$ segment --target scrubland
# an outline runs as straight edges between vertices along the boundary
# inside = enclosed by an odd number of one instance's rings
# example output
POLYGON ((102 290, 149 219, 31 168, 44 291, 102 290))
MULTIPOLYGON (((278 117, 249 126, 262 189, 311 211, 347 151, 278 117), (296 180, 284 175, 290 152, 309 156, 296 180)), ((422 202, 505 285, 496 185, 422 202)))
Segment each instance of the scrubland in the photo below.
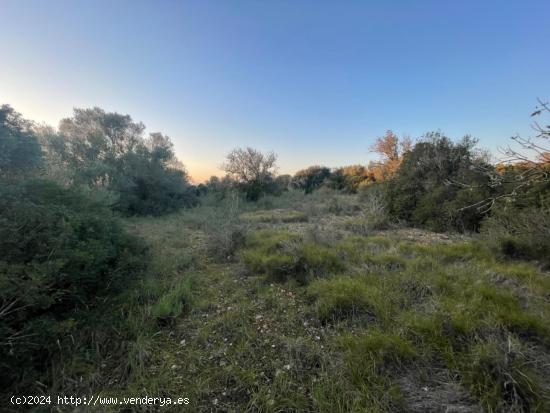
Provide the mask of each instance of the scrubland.
POLYGON ((373 203, 359 197, 323 190, 307 195, 292 190, 279 197, 265 197, 253 205, 233 195, 220 200, 209 197, 201 206, 162 217, 126 219, 127 230, 144 238, 150 250, 151 265, 147 273, 127 289, 122 310, 127 318, 124 351, 99 363, 96 382, 84 384, 104 394, 145 394, 190 397, 190 411, 326 412, 429 411, 456 412, 547 411, 550 407, 550 325, 550 277, 535 262, 511 261, 499 255, 481 235, 440 234, 406 227, 392 221, 381 211, 371 212, 373 203))
MULTIPOLYGON (((99 109, 77 109, 54 130, 27 120, 7 105, 0 106, 0 335, 0 400, 16 395, 189 398, 189 406, 125 406, 77 407, 77 411, 314 412, 545 412, 550 410, 550 210, 549 151, 534 159, 493 165, 469 135, 456 142, 439 132, 427 133, 415 142, 389 132, 375 141, 374 150, 382 156, 379 163, 332 168, 314 165, 290 175, 276 175, 276 153, 237 147, 226 156, 225 175, 193 186, 168 137, 159 133, 145 134, 145 126, 128 116, 99 109)), ((541 151, 530 139, 516 138, 522 148, 541 151)), ((44 410, 73 411, 75 407, 55 405, 44 410)), ((540 140, 547 142, 550 131, 540 128, 540 140)), ((12 406, 12 411, 33 410, 29 405, 12 406)))

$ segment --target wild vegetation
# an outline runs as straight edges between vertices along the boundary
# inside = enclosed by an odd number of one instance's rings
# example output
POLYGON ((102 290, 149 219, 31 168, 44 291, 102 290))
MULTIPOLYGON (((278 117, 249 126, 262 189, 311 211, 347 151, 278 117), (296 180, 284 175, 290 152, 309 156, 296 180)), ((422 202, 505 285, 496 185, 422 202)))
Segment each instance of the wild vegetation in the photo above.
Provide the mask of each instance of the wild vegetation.
MULTIPOLYGON (((550 328, 546 321, 550 316, 550 182, 546 143, 550 133, 542 126, 536 141, 515 140, 540 156, 523 155, 521 162, 493 165, 470 137, 455 142, 440 132, 429 133, 413 142, 389 132, 372 147, 381 154, 380 162, 332 169, 314 165, 291 176, 276 176, 276 156, 249 148, 232 150, 223 166, 228 175, 193 187, 167 136, 157 133, 144 137, 145 127, 127 116, 95 109, 79 109, 56 130, 28 122, 7 105, 0 110, 0 312, 2 387, 4 394, 85 394, 189 397, 189 411, 266 412, 413 412, 436 411, 477 412, 544 412, 550 410, 550 328)), ((543 116, 549 109, 543 104, 535 116, 543 116)), ((135 411, 147 411, 148 406, 132 406, 135 411)), ((114 407, 102 406, 100 411, 119 411, 114 407)))

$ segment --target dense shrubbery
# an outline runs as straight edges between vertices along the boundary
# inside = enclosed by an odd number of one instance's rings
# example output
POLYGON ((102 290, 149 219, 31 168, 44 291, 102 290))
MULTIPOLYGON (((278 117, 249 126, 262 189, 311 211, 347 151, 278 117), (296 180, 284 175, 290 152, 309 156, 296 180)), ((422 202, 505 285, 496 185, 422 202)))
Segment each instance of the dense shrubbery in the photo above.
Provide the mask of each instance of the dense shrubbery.
POLYGON ((1 355, 4 385, 22 379, 22 372, 30 379, 36 374, 42 374, 59 348, 58 340, 62 342, 91 323, 87 319, 92 308, 103 301, 104 297, 115 294, 141 265, 143 249, 135 239, 126 235, 107 207, 74 189, 65 189, 52 182, 32 179, 24 182, 0 183, 0 249, 2 253, 0 260, 0 284, 1 310, 0 327, 2 339, 1 355))
POLYGON ((42 165, 42 155, 40 145, 32 130, 30 122, 24 119, 8 105, 2 105, 0 108, 0 174, 3 176, 11 176, 18 175, 42 165))
POLYGON ((56 170, 63 169, 66 175, 63 180, 69 184, 108 189, 115 199, 112 205, 124 214, 151 214, 156 215, 174 210, 182 207, 195 205, 197 201, 194 188, 190 185, 187 173, 175 156, 172 143, 168 137, 158 133, 152 133, 146 140, 143 136, 145 126, 140 123, 135 123, 130 116, 106 112, 98 108, 91 109, 75 109, 73 117, 65 119, 60 124, 59 133, 51 131, 44 133, 42 137, 46 151, 48 164, 55 164, 56 170))
POLYGON ((360 165, 352 165, 335 169, 327 180, 326 185, 330 188, 348 193, 353 193, 357 192, 358 188, 372 184, 375 180, 373 173, 367 167, 360 165))
POLYGON ((172 149, 172 145, 169 140, 161 135, 156 135, 144 144, 137 147, 135 151, 125 154, 122 161, 124 166, 122 172, 112 181, 112 188, 118 195, 118 200, 115 206, 119 211, 129 214, 150 214, 157 215, 175 210, 184 207, 190 207, 198 204, 194 188, 189 185, 186 170, 169 165, 175 159, 172 149))
POLYGON ((320 187, 331 174, 330 168, 319 166, 312 166, 305 169, 301 170, 296 173, 292 179, 292 187, 296 189, 303 190, 307 194, 320 187))
POLYGON ((119 292, 134 272, 142 267, 144 249, 136 239, 127 235, 105 203, 103 193, 71 187, 63 187, 53 181, 37 178, 37 166, 42 165, 42 156, 38 142, 28 123, 4 106, 0 123, 0 144, 5 151, 2 160, 0 182, 0 313, 0 359, 3 370, 2 383, 5 389, 8 385, 25 386, 37 380, 48 381, 47 372, 66 341, 75 338, 79 330, 92 326, 94 322, 91 316, 98 304, 104 305, 106 298, 119 292))
POLYGON ((484 171, 491 168, 482 158, 477 156, 474 150, 475 140, 468 137, 457 143, 453 143, 450 139, 439 133, 430 133, 417 143, 412 150, 404 155, 403 161, 395 176, 387 185, 389 213, 415 226, 422 226, 436 231, 455 230, 477 230, 484 215, 482 211, 468 207, 490 196, 489 177, 484 171))
POLYGON ((226 161, 223 165, 223 168, 232 182, 232 187, 236 188, 245 194, 247 200, 252 201, 256 201, 263 195, 277 193, 277 185, 275 181, 276 160, 277 156, 272 152, 264 154, 257 150, 248 147, 244 149, 240 148, 232 150, 226 157, 226 161))
POLYGON ((339 272, 344 269, 344 265, 337 255, 328 247, 314 242, 308 242, 298 235, 283 231, 273 231, 265 230, 256 232, 248 238, 245 247, 241 252, 241 257, 250 271, 265 274, 273 279, 281 281, 291 277, 302 283, 306 282, 310 279, 339 272))

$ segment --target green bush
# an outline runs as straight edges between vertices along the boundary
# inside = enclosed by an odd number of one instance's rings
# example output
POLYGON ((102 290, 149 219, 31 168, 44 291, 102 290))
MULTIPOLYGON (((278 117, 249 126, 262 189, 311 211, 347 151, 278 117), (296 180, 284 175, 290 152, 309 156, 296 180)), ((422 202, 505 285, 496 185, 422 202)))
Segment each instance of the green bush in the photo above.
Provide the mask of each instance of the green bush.
POLYGON ((455 230, 462 231, 477 231, 485 213, 476 208, 466 208, 490 197, 493 191, 489 186, 489 176, 482 171, 492 169, 483 159, 477 156, 474 149, 476 141, 467 136, 456 144, 440 133, 429 133, 406 154, 394 178, 386 185, 389 214, 413 225, 437 231, 455 230))
POLYGON ((0 105, 0 174, 5 176, 12 175, 17 175, 42 165, 42 152, 37 139, 32 131, 31 123, 23 118, 8 105, 0 105))
POLYGON ((541 412, 548 411, 549 403, 547 398, 545 401, 544 392, 540 385, 541 380, 529 366, 528 360, 522 352, 517 343, 509 340, 507 343, 491 342, 480 343, 474 346, 468 354, 464 354, 459 360, 464 373, 462 380, 464 385, 470 389, 471 393, 479 399, 484 410, 494 412, 500 411, 541 412))
POLYGON ((341 276, 336 278, 315 280, 308 288, 308 294, 315 300, 317 313, 321 320, 327 321, 333 318, 339 318, 358 315, 369 315, 373 317, 377 317, 377 310, 383 300, 379 290, 375 287, 369 286, 362 280, 357 278, 341 276))
POLYGON ((39 380, 57 355, 62 343, 92 323, 93 309, 103 303, 104 298, 116 294, 143 265, 144 247, 133 238, 127 235, 105 205, 74 189, 65 189, 52 182, 32 179, 24 181, 0 183, 0 251, 0 301, 1 305, 0 332, 1 339, 0 358, 4 374, 0 380, 4 386, 26 380, 39 380))
POLYGON ((294 222, 302 222, 307 221, 307 216, 303 212, 294 210, 282 209, 272 209, 270 210, 260 210, 241 214, 240 218, 246 221, 252 222, 271 223, 276 223, 281 222, 285 223, 294 222))
POLYGON ((112 204, 116 210, 128 215, 157 215, 197 204, 196 190, 189 182, 189 177, 185 169, 176 157, 170 138, 160 133, 151 133, 148 137, 144 137, 145 126, 141 123, 134 122, 130 116, 106 112, 98 107, 88 109, 74 109, 73 117, 64 119, 60 123, 59 133, 46 137, 44 143, 49 160, 54 159, 59 166, 66 169, 69 183, 88 186, 92 188, 103 188, 111 192, 117 200, 112 204))
POLYGON ((485 240, 498 254, 511 258, 530 259, 539 260, 544 266, 550 266, 550 209, 532 206, 521 209, 513 206, 505 207, 499 205, 492 210, 492 215, 483 222, 481 230, 485 240))
POLYGON ((330 177, 331 173, 329 168, 320 166, 311 166, 307 168, 299 171, 293 176, 291 184, 293 188, 301 190, 308 194, 312 192, 319 187, 330 177))
POLYGON ((333 251, 325 246, 309 242, 304 242, 300 235, 284 231, 261 230, 254 233, 248 238, 245 247, 241 252, 241 258, 250 271, 257 273, 262 273, 278 281, 283 281, 290 277, 294 278, 301 282, 305 282, 312 278, 340 272, 345 268, 343 263, 333 251))

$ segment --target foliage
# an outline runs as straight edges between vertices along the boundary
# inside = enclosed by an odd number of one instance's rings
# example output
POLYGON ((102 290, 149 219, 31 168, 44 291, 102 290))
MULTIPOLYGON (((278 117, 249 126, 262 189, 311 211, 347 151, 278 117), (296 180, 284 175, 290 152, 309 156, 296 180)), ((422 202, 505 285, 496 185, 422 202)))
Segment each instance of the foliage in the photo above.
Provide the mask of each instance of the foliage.
POLYGON ((276 223, 279 222, 289 223, 290 222, 304 222, 308 220, 307 216, 303 212, 294 210, 276 209, 269 210, 261 210, 250 212, 245 213, 240 216, 240 218, 246 221, 255 222, 276 223))
POLYGON ((375 180, 373 173, 366 167, 362 165, 352 165, 344 167, 338 168, 334 170, 328 179, 326 185, 330 188, 348 193, 356 193, 359 188, 372 184, 375 180))
POLYGON ((391 214, 412 224, 438 231, 453 229, 461 231, 468 230, 473 231, 478 230, 481 221, 485 214, 477 209, 468 207, 489 195, 488 178, 483 171, 489 167, 474 151, 476 141, 468 137, 463 138, 460 142, 454 143, 447 137, 438 132, 428 134, 407 153, 395 177, 388 185, 388 207, 391 214))
POLYGON ((282 174, 284 175, 279 175, 275 178, 275 182, 274 182, 276 187, 275 192, 276 194, 280 194, 287 191, 291 188, 292 178, 292 176, 288 174, 282 174))
POLYGON ((39 143, 35 135, 32 130, 32 124, 28 121, 24 119, 8 105, 2 105, 0 108, 0 175, 7 176, 18 175, 22 173, 36 168, 42 165, 42 155, 39 143))
POLYGON ((143 249, 135 239, 125 234, 120 225, 105 205, 74 189, 65 189, 50 181, 32 179, 13 183, 2 182, 0 190, 0 249, 3 253, 0 262, 0 288, 2 344, 3 384, 41 377, 46 367, 58 354, 59 342, 63 343, 77 331, 90 326, 93 308, 104 302, 105 297, 112 296, 121 290, 133 273, 142 266, 143 249))
POLYGON ((539 208, 534 206, 519 208, 513 204, 503 206, 498 202, 492 210, 492 214, 482 224, 482 233, 486 241, 501 254, 509 258, 524 259, 534 259, 539 260, 546 266, 550 266, 550 208, 539 208))
POLYGON ((197 202, 194 189, 188 182, 187 172, 183 169, 171 164, 174 160, 172 145, 167 137, 158 134, 152 135, 145 145, 139 145, 134 151, 124 154, 122 160, 123 166, 122 173, 113 178, 111 187, 120 195, 115 207, 119 210, 128 214, 137 214, 141 215, 150 214, 157 215, 175 210, 181 207, 188 207, 195 206, 197 202))
POLYGON ((285 280, 292 277, 302 283, 309 281, 309 279, 340 272, 344 269, 344 265, 335 253, 325 246, 310 242, 305 242, 299 235, 283 231, 264 230, 255 232, 248 238, 244 248, 241 252, 241 258, 252 273, 262 273, 276 280, 285 280))
POLYGON ((320 187, 330 175, 331 173, 329 168, 315 165, 317 166, 311 166, 305 169, 300 170, 296 173, 292 179, 292 184, 293 188, 297 189, 302 190, 307 194, 320 187))
POLYGON ((172 211, 178 208, 197 204, 194 188, 190 187, 188 174, 175 155, 172 143, 168 137, 158 133, 152 133, 146 140, 143 136, 145 128, 143 124, 134 122, 130 116, 106 112, 98 107, 91 109, 75 109, 72 117, 61 121, 58 134, 44 134, 46 150, 48 158, 65 167, 71 174, 69 182, 77 185, 82 184, 95 188, 104 188, 114 194, 117 200, 114 204, 115 208, 126 214, 159 214, 172 211))
POLYGON ((369 165, 369 168, 372 172, 374 180, 378 182, 387 180, 394 176, 399 168, 405 154, 411 151, 412 147, 412 142, 410 138, 406 137, 401 139, 390 130, 388 130, 384 136, 377 138, 376 142, 372 145, 371 150, 372 151, 380 154, 382 159, 369 165))
POLYGON ((248 200, 255 201, 259 199, 263 194, 273 192, 274 188, 274 175, 276 168, 276 155, 272 152, 264 154, 257 150, 249 147, 244 149, 238 148, 231 151, 226 157, 226 161, 222 166, 225 172, 237 183, 237 187, 245 193, 248 200))

